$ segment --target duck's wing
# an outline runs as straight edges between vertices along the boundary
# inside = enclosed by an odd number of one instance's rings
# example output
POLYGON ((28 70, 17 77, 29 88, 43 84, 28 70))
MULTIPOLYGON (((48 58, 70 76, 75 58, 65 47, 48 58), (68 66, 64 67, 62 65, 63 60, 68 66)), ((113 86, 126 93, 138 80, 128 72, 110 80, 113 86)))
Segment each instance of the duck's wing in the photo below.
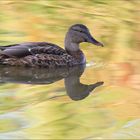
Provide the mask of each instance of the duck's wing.
POLYGON ((12 56, 15 57, 20 57, 18 58, 24 57, 29 55, 42 54, 40 53, 46 54, 61 55, 62 55, 67 52, 62 48, 54 44, 45 42, 29 42, 25 43, 17 44, 5 46, 0 46, 1 51, 0 54, 2 54, 12 57, 12 56))

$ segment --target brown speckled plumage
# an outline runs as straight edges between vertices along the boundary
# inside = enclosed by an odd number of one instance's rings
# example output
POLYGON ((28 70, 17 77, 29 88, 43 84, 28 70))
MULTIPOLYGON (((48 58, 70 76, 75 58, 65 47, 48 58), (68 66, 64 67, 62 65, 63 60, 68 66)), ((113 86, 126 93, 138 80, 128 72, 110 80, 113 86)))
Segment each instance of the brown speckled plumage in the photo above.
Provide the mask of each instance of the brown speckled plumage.
POLYGON ((3 46, 0 47, 1 51, 0 52, 0 64, 6 65, 19 66, 27 66, 32 67, 36 66, 43 67, 51 67, 72 66, 86 63, 85 58, 83 53, 79 48, 79 44, 82 42, 89 42, 99 46, 103 46, 100 42, 96 41, 91 35, 87 27, 81 24, 77 24, 72 26, 71 26, 66 35, 65 40, 65 49, 62 48, 54 44, 45 42, 30 42, 18 44, 3 46))

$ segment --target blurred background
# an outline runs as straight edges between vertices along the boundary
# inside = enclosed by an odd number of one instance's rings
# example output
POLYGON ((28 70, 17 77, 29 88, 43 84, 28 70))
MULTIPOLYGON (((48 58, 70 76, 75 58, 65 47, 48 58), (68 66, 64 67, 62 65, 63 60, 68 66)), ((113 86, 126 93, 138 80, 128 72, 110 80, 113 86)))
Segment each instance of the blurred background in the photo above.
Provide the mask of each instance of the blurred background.
POLYGON ((104 85, 99 87, 86 98, 84 100, 74 101, 70 99, 65 90, 64 79, 48 85, 36 85, 5 82, 0 73, 0 139, 7 139, 5 138, 18 139, 22 138, 31 139, 64 139, 68 138, 73 139, 88 139, 97 138, 102 139, 106 138, 119 139, 123 138, 128 139, 132 138, 136 139, 140 139, 140 64, 140 38, 139 40, 140 32, 140 21, 139 17, 140 13, 139 9, 140 5, 140 0, 80 0, 76 1, 72 0, 58 0, 21 0, 0 0, 0 45, 6 45, 31 41, 44 41, 51 42, 64 48, 64 38, 68 29, 72 24, 79 23, 85 24, 89 29, 92 35, 99 41, 103 42, 104 48, 97 47, 87 43, 82 43, 81 48, 85 54, 87 59, 87 66, 80 79, 81 83, 90 84, 100 81, 104 81, 104 85))

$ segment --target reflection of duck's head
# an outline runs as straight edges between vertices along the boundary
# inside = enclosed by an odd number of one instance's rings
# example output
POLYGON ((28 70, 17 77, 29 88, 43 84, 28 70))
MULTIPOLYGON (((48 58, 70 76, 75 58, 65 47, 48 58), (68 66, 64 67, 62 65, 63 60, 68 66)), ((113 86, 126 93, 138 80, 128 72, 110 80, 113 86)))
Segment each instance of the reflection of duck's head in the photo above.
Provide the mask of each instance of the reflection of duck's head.
POLYGON ((69 29, 66 36, 65 41, 65 46, 66 50, 70 50, 71 49, 72 51, 72 48, 74 52, 75 50, 73 49, 79 49, 75 47, 77 43, 78 44, 84 42, 88 42, 94 44, 98 46, 103 46, 103 44, 94 39, 92 35, 90 33, 88 29, 85 25, 81 24, 74 24, 76 25, 72 25, 69 29))
POLYGON ((73 76, 65 78, 65 85, 66 91, 68 95, 71 99, 76 101, 77 100, 81 100, 87 97, 90 93, 92 91, 97 87, 103 85, 104 82, 99 82, 89 85, 84 84, 80 83, 80 79, 79 78, 81 77, 76 76, 73 76))

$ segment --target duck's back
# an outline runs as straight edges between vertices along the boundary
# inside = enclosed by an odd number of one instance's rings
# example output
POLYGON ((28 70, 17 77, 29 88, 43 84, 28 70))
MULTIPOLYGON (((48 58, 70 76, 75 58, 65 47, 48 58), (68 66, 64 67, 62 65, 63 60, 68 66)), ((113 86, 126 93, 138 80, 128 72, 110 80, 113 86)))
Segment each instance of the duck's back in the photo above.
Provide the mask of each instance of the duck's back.
POLYGON ((0 64, 10 65, 25 66, 39 66, 48 67, 61 66, 70 65, 68 66, 74 65, 75 61, 73 57, 67 53, 64 49, 54 44, 45 42, 26 42, 28 43, 14 44, 15 45, 1 46, 0 49, 1 49, 0 56, 0 64))
POLYGON ((16 44, 5 46, 1 46, 0 49, 2 50, 1 54, 4 54, 8 56, 14 56, 19 58, 29 55, 35 54, 39 54, 43 53, 50 54, 58 55, 66 53, 66 51, 60 47, 54 44, 46 42, 24 42, 26 43, 16 44))

